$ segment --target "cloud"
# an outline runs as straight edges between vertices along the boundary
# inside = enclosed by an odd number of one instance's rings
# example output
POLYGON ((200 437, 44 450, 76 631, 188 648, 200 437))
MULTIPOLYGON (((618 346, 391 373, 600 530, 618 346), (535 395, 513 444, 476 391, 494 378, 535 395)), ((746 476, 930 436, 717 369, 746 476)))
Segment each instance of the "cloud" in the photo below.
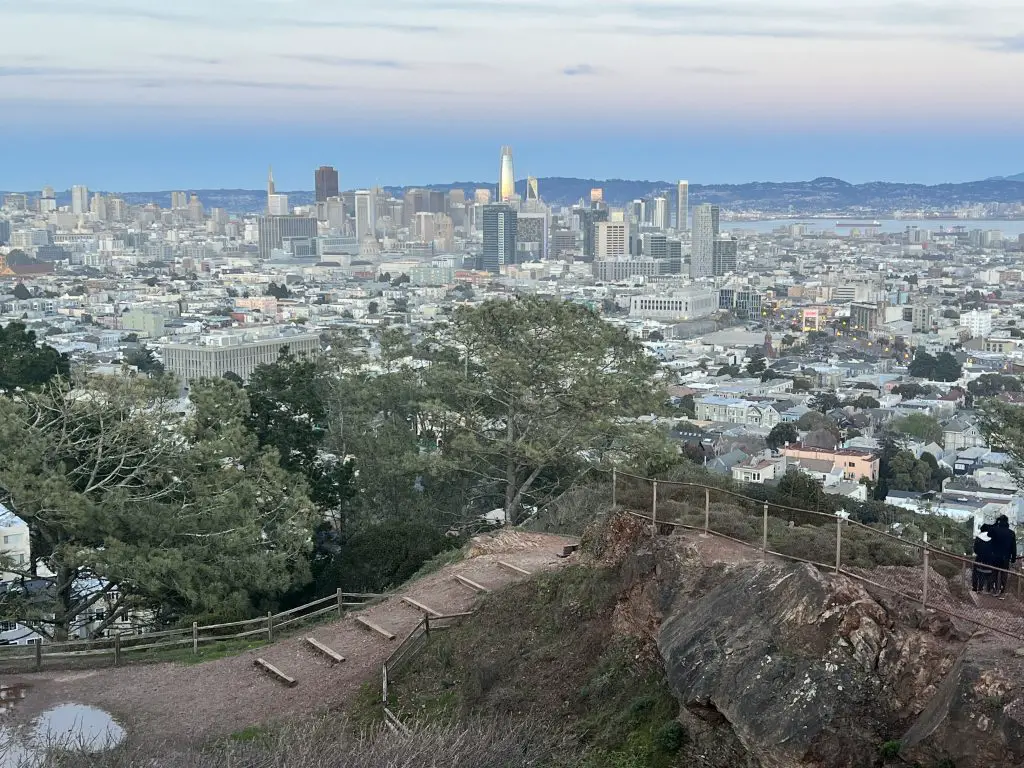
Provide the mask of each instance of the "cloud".
POLYGON ((1020 34, 1015 36, 998 38, 986 39, 981 43, 981 47, 987 50, 1006 53, 1024 53, 1024 34, 1020 34))
POLYGON ((752 73, 751 70, 714 66, 673 66, 670 71, 682 74, 706 75, 711 76, 738 76, 752 73))
POLYGON ((0 78, 5 77, 56 77, 82 75, 95 75, 108 73, 110 70, 56 66, 0 66, 0 78))
POLYGON ((196 56, 184 54, 159 54, 154 57, 166 61, 181 63, 193 63, 214 66, 220 65, 224 63, 223 59, 210 57, 196 56))
POLYGON ((343 57, 323 54, 283 54, 279 58, 342 68, 363 68, 397 70, 409 70, 415 68, 411 64, 391 59, 370 59, 343 57))
POLYGON ((587 76, 596 76, 600 74, 600 70, 589 64, 584 63, 572 66, 567 66, 562 70, 563 74, 570 77, 587 76))

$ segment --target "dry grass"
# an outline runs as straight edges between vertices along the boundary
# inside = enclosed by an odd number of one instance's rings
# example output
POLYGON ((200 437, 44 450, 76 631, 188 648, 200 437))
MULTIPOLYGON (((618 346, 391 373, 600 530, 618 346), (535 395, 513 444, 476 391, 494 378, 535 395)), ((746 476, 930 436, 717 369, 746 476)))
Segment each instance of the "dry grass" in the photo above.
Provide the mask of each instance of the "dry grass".
MULTIPOLYGON (((524 723, 510 725, 479 721, 450 726, 435 725, 416 728, 407 736, 381 729, 356 736, 342 721, 324 719, 271 731, 248 729, 221 743, 209 748, 170 749, 151 744, 119 748, 101 755, 89 755, 77 750, 66 751, 54 749, 47 755, 18 761, 11 768, 214 768, 521 768, 552 765, 556 753, 566 753, 559 738, 546 735, 524 723)), ((571 766, 562 759, 558 765, 571 766)))

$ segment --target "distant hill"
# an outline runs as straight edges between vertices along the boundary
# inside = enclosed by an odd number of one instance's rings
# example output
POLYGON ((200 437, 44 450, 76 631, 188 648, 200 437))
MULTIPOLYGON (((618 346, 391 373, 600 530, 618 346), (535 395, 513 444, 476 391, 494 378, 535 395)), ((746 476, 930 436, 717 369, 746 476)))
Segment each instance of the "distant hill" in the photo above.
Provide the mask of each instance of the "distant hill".
POLYGON ((997 177, 992 177, 989 181, 1007 181, 1024 182, 1024 173, 1021 173, 1009 176, 997 177))
MULTIPOLYGON (((881 215, 893 210, 931 207, 946 208, 975 203, 1024 203, 1024 173, 1010 177, 963 183, 931 185, 882 182, 852 184, 836 178, 823 177, 808 181, 705 185, 690 184, 690 206, 706 202, 737 210, 757 210, 765 213, 805 215, 855 209, 862 215, 881 215)), ((552 204, 573 204, 580 200, 589 200, 591 189, 601 187, 606 203, 617 205, 663 192, 674 199, 675 182, 658 180, 586 179, 567 177, 538 178, 541 197, 552 204)), ((197 194, 207 208, 218 207, 233 212, 258 212, 264 208, 266 199, 264 190, 219 189, 215 190, 187 190, 197 194)), ((452 183, 421 185, 436 190, 463 189, 470 200, 477 188, 494 189, 494 183, 485 181, 457 181, 452 183)), ((170 205, 170 191, 122 193, 130 204, 153 202, 165 207, 170 205)), ((287 193, 292 205, 308 205, 314 200, 312 191, 292 191, 287 193)), ((58 194, 58 205, 70 204, 70 194, 66 191, 58 194)), ((404 187, 385 187, 387 193, 400 196, 404 187)), ((525 197, 525 180, 517 183, 517 191, 525 197)))

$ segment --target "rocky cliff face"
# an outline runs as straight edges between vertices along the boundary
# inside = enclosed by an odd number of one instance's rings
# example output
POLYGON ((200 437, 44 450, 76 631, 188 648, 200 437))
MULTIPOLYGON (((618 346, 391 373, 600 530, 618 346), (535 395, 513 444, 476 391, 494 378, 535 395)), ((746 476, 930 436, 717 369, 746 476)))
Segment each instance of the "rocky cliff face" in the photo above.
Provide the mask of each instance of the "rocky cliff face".
MULTIPOLYGON (((1014 645, 990 634, 973 633, 941 616, 867 591, 859 582, 805 565, 761 563, 689 568, 681 565, 678 553, 666 558, 664 549, 658 559, 674 565, 658 569, 661 594, 648 596, 665 611, 657 635, 669 682, 683 709, 682 718, 692 741, 688 752, 697 765, 714 766, 857 768, 883 764, 887 759, 934 768, 989 768, 1024 765, 1024 659, 1014 654, 1014 645), (671 572, 674 589, 661 576, 671 572)), ((631 567, 651 561, 651 553, 643 552, 631 567)))

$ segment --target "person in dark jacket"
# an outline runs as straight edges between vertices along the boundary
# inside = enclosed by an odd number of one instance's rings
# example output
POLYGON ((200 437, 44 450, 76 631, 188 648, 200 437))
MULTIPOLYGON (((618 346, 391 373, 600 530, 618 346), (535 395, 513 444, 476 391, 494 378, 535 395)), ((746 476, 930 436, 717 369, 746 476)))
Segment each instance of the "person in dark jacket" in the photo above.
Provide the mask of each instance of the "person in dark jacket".
POLYGON ((993 560, 992 564, 1000 570, 994 572, 996 589, 1001 598, 1005 596, 1005 592, 1008 576, 1007 572, 1012 564, 1016 562, 1017 556, 1017 545, 1015 533, 1010 527, 1007 515, 1000 515, 996 520, 995 524, 989 532, 992 539, 993 560))
POLYGON ((991 590, 993 577, 992 563, 994 558, 993 540, 990 534, 991 525, 983 524, 974 540, 974 548, 975 560, 972 573, 972 587, 974 592, 986 592, 991 590))

